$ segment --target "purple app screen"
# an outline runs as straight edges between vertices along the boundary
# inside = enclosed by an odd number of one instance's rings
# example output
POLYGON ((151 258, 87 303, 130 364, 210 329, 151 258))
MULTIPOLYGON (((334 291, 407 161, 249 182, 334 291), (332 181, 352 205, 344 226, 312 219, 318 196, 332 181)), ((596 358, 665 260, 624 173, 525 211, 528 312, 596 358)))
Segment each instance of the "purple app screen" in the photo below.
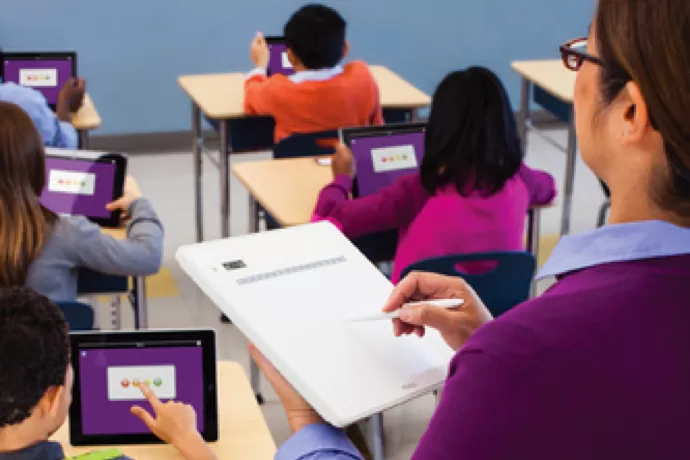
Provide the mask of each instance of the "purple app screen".
POLYGON ((56 105, 58 101, 58 97, 60 90, 69 80, 73 76, 72 71, 72 60, 68 59, 60 60, 6 60, 4 63, 4 78, 5 82, 13 82, 17 84, 35 89, 42 93, 50 105, 56 105))
POLYGON ((399 178, 417 171, 420 167, 424 152, 425 138, 424 130, 417 132, 357 138, 351 140, 351 149, 357 165, 357 178, 360 196, 368 196, 395 182, 399 178))
POLYGON ((104 207, 113 200, 113 191, 115 179, 116 165, 112 163, 105 163, 65 158, 46 157, 46 184, 40 199, 41 204, 57 214, 77 215, 100 218, 109 218, 110 212, 104 207))
POLYGON ((85 435, 140 434, 150 432, 143 422, 130 413, 132 405, 138 405, 153 414, 151 406, 144 398, 139 387, 146 384, 161 401, 174 400, 191 405, 197 413, 197 429, 201 432, 204 428, 203 349, 201 345, 182 347, 119 348, 83 348, 79 350, 79 364, 82 419, 82 430, 85 435))
POLYGON ((280 43, 273 43, 268 45, 269 47, 269 58, 268 73, 269 75, 278 74, 282 74, 288 76, 294 74, 295 72, 287 56, 287 45, 280 43))

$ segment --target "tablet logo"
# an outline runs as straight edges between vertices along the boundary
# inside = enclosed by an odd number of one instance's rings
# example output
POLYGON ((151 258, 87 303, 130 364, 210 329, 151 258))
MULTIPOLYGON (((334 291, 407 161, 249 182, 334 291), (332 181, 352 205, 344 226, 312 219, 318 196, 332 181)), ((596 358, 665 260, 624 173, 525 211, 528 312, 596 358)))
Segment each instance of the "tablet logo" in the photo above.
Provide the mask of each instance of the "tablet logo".
POLYGON ((417 160, 414 146, 410 145, 403 145, 401 146, 395 146, 379 148, 375 148, 371 150, 372 160, 374 171, 378 173, 396 171, 398 170, 417 169, 417 160))
POLYGON ((20 69, 19 79, 22 86, 37 88, 45 88, 56 87, 58 86, 57 75, 57 69, 20 69))
POLYGON ((94 173, 61 170, 53 169, 49 171, 48 186, 49 192, 69 194, 93 196, 95 191, 95 185, 96 177, 94 173))
POLYGON ((289 59, 287 51, 283 51, 281 55, 282 67, 285 69, 293 69, 293 67, 289 59))
POLYGON ((153 365, 149 366, 111 366, 107 368, 108 401, 130 401, 143 400, 144 398, 140 388, 143 385, 151 388, 160 399, 174 399, 177 397, 176 392, 176 368, 172 365, 153 365))

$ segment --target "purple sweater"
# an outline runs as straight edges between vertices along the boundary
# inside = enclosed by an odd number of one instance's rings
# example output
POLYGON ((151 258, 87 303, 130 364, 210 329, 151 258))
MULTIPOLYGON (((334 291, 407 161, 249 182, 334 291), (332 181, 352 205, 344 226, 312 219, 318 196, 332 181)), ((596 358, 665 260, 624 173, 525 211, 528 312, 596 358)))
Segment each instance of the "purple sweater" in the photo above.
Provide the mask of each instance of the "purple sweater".
POLYGON ((502 189, 490 197, 484 197, 476 191, 467 197, 460 196, 454 185, 449 185, 431 197, 422 186, 418 173, 406 176, 373 195, 353 200, 348 200, 352 187, 352 179, 347 176, 337 176, 333 182, 321 191, 314 213, 313 220, 330 220, 350 238, 386 230, 399 229, 399 241, 394 263, 392 281, 397 282, 402 271, 410 265, 424 259, 456 254, 491 251, 516 251, 524 249, 525 216, 529 207, 551 203, 556 194, 554 179, 547 173, 530 169, 523 164, 518 174, 508 181, 502 189))

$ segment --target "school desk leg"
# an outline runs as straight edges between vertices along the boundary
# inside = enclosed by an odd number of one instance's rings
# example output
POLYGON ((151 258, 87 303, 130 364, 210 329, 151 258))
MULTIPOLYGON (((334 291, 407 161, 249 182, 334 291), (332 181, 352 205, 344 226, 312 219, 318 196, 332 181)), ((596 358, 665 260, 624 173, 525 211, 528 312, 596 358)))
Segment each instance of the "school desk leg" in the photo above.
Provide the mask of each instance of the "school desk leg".
POLYGON ((79 136, 79 147, 82 149, 88 149, 89 145, 89 132, 86 130, 80 130, 78 134, 79 136))
POLYGON ((531 84, 529 80, 523 77, 521 84, 521 101, 518 124, 518 128, 522 151, 526 152, 529 122, 530 118, 530 96, 531 84))
MULTIPOLYGON (((533 208, 528 210, 528 227, 527 250, 534 255, 536 261, 539 262, 540 225, 541 211, 537 208, 533 208)), ((530 298, 536 297, 536 281, 533 280, 530 290, 530 298)))
POLYGON ((133 278, 133 290, 132 294, 134 302, 135 312, 135 329, 148 329, 149 325, 148 320, 148 309, 146 289, 146 278, 142 276, 138 276, 133 278))
POLYGON ((260 371, 257 364, 250 356, 250 380, 251 386, 256 398, 258 404, 262 405, 264 403, 264 399, 260 387, 260 371))
POLYGON ((229 155, 230 151, 229 144, 229 124, 227 120, 220 120, 219 126, 220 136, 220 164, 221 168, 220 181, 221 213, 221 237, 226 238, 230 236, 229 223, 230 206, 229 205, 230 196, 229 167, 229 155))
POLYGON ((370 444, 373 460, 384 460, 383 426, 383 413, 379 413, 371 416, 369 420, 370 444))
POLYGON ((192 101, 192 121, 193 143, 192 149, 193 155, 193 161, 195 196, 196 241, 199 242, 203 241, 203 196, 202 185, 203 163, 202 149, 203 139, 201 131, 201 117, 200 110, 196 103, 192 101))
POLYGON ((571 105, 569 117, 568 132, 568 137, 566 153, 566 164, 564 189, 563 212, 561 222, 561 235, 566 235, 570 232, 570 228, 573 196, 574 192, 574 186, 575 170, 577 154, 577 145, 575 129, 574 109, 571 105))
POLYGON ((110 309, 111 307, 111 326, 113 330, 121 330, 121 295, 116 295, 111 298, 110 309))
POLYGON ((420 119, 419 114, 419 109, 417 108, 413 108, 410 112, 410 121, 411 123, 415 123, 419 122, 420 119))
POLYGON ((257 203, 250 193, 249 198, 249 233, 259 233, 259 219, 260 221, 259 212, 259 208, 257 203))

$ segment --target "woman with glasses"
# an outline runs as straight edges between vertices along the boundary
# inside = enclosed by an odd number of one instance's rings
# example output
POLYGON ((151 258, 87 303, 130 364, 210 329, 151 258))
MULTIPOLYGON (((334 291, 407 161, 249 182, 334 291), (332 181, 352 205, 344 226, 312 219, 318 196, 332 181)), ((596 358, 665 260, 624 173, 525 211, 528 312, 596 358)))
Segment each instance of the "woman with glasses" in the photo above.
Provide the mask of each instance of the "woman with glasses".
MULTIPOLYGON (((395 335, 422 333, 429 327, 439 329, 449 346, 459 351, 451 363, 448 379, 439 405, 413 457, 419 460, 475 460, 518 459, 535 460, 690 459, 690 230, 690 2, 686 0, 600 0, 588 40, 575 40, 560 48, 565 65, 578 73, 574 96, 576 129, 582 158, 612 191, 609 225, 592 232, 564 237, 539 275, 556 277, 558 282, 545 293, 493 321, 483 303, 461 279, 414 273, 399 284, 385 309, 396 310, 409 299, 464 298, 466 304, 456 311, 424 307, 402 311, 394 325, 395 335)), ((343 434, 325 423, 256 350, 251 352, 272 383, 285 407, 294 435, 278 452, 277 459, 360 459, 343 434)))

